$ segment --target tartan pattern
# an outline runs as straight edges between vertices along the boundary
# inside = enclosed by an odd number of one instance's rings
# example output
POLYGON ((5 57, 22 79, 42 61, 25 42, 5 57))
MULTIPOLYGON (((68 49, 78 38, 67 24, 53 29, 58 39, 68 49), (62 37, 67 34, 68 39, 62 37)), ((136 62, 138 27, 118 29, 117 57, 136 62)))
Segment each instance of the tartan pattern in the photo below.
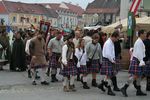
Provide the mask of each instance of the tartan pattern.
POLYGON ((63 67, 64 68, 60 70, 60 74, 64 76, 68 76, 72 75, 73 76, 77 75, 78 71, 77 72, 77 67, 75 65, 74 61, 68 61, 68 65, 63 67))
POLYGON ((99 73, 100 72, 100 68, 99 59, 97 60, 92 60, 92 62, 91 66, 88 66, 88 72, 91 73, 99 73))
POLYGON ((78 68, 79 73, 82 74, 88 74, 88 70, 86 65, 80 65, 80 68, 78 68))
POLYGON ((130 63, 129 69, 129 73, 133 75, 135 75, 142 76, 144 73, 144 67, 139 66, 139 62, 140 63, 138 59, 134 57, 133 58, 130 63))
POLYGON ((146 76, 150 76, 150 61, 149 59, 146 63, 146 65, 144 69, 144 73, 146 76))
POLYGON ((58 62, 58 58, 62 55, 58 56, 57 54, 53 53, 52 54, 52 55, 49 60, 49 67, 52 68, 61 68, 61 64, 58 62))
POLYGON ((121 60, 119 56, 115 58, 116 63, 115 64, 117 72, 121 70, 121 60))
POLYGON ((118 69, 115 64, 114 66, 113 63, 109 61, 109 59, 103 57, 102 61, 102 65, 100 73, 101 73, 101 75, 113 76, 117 74, 118 73, 118 69))

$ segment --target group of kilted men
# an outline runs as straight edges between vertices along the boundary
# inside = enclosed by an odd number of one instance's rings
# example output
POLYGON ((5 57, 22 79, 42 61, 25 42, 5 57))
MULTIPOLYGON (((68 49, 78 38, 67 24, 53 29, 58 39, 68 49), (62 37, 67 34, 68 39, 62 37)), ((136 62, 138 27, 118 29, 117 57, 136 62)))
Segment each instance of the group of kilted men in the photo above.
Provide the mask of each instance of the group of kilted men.
MULTIPOLYGON (((108 38, 106 34, 103 33, 101 34, 97 31, 90 33, 90 31, 86 32, 85 36, 81 35, 81 30, 76 30, 65 37, 65 42, 62 35, 60 31, 56 29, 55 33, 55 37, 51 39, 46 44, 42 36, 41 32, 36 32, 36 34, 33 38, 28 40, 26 44, 26 51, 30 56, 30 62, 28 68, 28 73, 32 72, 32 76, 33 80, 32 84, 36 86, 36 79, 37 69, 41 69, 38 72, 41 78, 41 85, 49 85, 49 82, 46 81, 45 76, 51 74, 51 82, 58 82, 57 76, 58 68, 60 69, 59 75, 60 73, 63 77, 63 91, 66 92, 76 91, 75 86, 75 79, 77 75, 83 85, 83 89, 90 89, 87 82, 87 75, 92 73, 92 86, 97 87, 104 92, 105 92, 107 88, 107 95, 115 96, 114 91, 119 91, 126 97, 128 96, 126 91, 130 84, 133 83, 137 91, 136 94, 138 96, 145 96, 146 94, 141 91, 141 87, 140 83, 143 78, 147 76, 147 80, 149 79, 150 71, 150 33, 147 33, 147 40, 146 37, 146 33, 143 29, 138 32, 138 38, 134 45, 132 54, 132 58, 130 62, 129 71, 130 75, 128 80, 122 88, 118 88, 117 83, 117 79, 116 75, 120 69, 121 51, 119 31, 117 30, 112 33, 108 38), (96 80, 96 79, 99 72, 104 78, 99 85, 96 80), (102 41, 100 41, 101 37, 104 40, 107 38, 106 41, 102 41), (112 83, 113 85, 113 90, 112 89, 112 83), (46 57, 46 53, 47 55, 47 60, 46 57), (47 62, 48 59, 48 64, 47 62)), ((150 90, 150 87, 147 86, 147 90, 150 90)))

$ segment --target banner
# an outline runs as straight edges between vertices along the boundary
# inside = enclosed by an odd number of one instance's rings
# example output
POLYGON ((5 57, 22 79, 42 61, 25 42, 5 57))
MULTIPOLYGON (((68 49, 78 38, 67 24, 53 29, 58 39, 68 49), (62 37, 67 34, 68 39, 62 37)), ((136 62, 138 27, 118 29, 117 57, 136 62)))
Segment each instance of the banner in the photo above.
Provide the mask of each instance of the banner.
POLYGON ((40 31, 43 32, 44 32, 44 37, 45 41, 48 34, 50 26, 51 25, 50 22, 48 22, 40 21, 40 31))
POLYGON ((128 36, 132 36, 134 33, 136 26, 136 22, 135 18, 134 13, 129 11, 128 16, 128 26, 127 27, 128 31, 127 29, 128 36))

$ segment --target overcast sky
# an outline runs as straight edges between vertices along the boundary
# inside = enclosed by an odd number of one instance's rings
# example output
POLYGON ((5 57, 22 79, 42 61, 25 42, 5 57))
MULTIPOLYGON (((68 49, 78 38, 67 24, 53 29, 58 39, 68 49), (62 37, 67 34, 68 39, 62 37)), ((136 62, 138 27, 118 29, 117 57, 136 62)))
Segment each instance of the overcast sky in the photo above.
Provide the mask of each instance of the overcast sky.
POLYGON ((29 3, 53 3, 66 2, 72 2, 74 4, 78 4, 83 8, 85 9, 89 2, 95 1, 93 0, 8 0, 11 1, 15 1, 15 2, 19 1, 29 3))

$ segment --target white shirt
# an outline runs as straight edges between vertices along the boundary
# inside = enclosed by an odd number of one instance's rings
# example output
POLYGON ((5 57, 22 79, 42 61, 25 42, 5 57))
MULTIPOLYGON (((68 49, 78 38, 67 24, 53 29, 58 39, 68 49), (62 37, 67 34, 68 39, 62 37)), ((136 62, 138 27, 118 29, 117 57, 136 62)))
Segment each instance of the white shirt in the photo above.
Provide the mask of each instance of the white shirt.
POLYGON ((30 51, 29 48, 31 39, 30 39, 28 40, 27 40, 25 48, 25 52, 29 55, 30 55, 30 51))
MULTIPOLYGON (((65 44, 62 49, 62 63, 66 65, 67 65, 67 52, 68 48, 66 44, 65 44)), ((72 52, 70 59, 74 58, 73 57, 73 54, 72 52)))
POLYGON ((87 60, 87 54, 86 54, 86 50, 83 55, 83 50, 82 49, 80 50, 78 48, 75 49, 75 55, 78 58, 78 64, 77 64, 77 67, 80 67, 80 65, 86 65, 86 60, 87 60), (81 56, 82 56, 82 57, 81 56), (81 59, 81 60, 80 59, 81 59), (79 61, 80 60, 80 61, 79 61))
POLYGON ((134 45, 133 52, 133 57, 136 57, 140 62, 140 63, 141 66, 146 64, 144 62, 143 59, 145 56, 145 46, 142 40, 140 39, 142 38, 138 38, 135 43, 134 45))
POLYGON ((85 40, 85 45, 86 45, 90 42, 92 42, 92 38, 90 36, 86 36, 82 38, 85 40))
POLYGON ((104 43, 102 54, 104 55, 102 56, 108 59, 113 63, 114 63, 115 59, 115 55, 114 44, 110 38, 104 43))
POLYGON ((79 39, 74 38, 73 41, 73 42, 75 46, 76 48, 79 42, 79 39))

